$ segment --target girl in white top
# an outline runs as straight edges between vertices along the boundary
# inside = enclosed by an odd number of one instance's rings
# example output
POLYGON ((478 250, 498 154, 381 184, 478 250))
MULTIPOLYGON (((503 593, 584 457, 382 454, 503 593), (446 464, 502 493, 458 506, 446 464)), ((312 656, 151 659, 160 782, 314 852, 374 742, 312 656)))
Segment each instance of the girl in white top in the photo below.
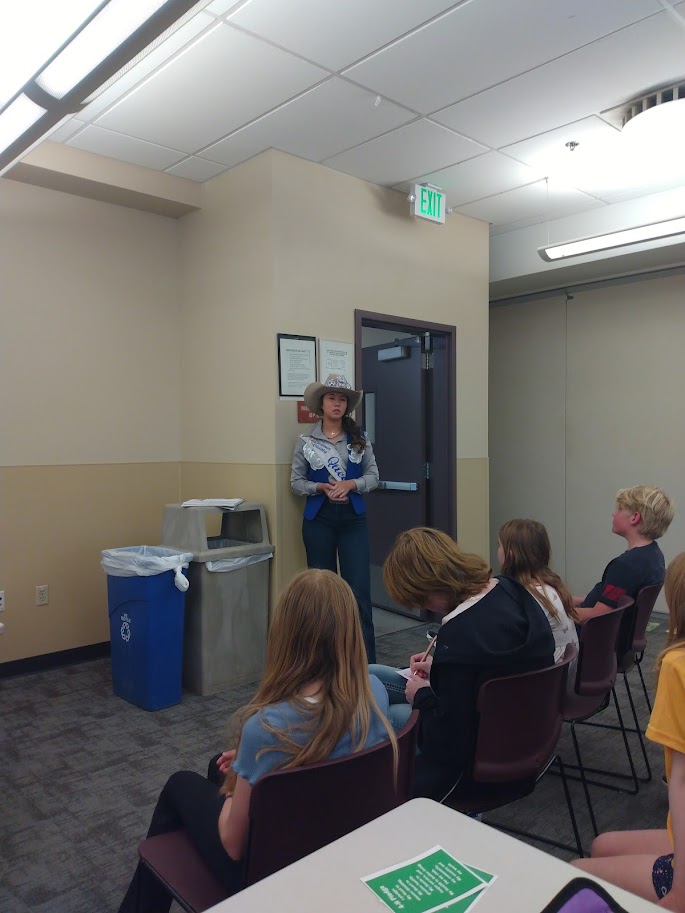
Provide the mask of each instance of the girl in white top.
MULTIPOLYGON (((515 579, 529 590, 546 613, 555 641, 555 663, 563 656, 566 646, 570 643, 579 644, 575 624, 578 620, 578 615, 573 603, 573 599, 563 581, 549 566, 551 558, 551 548, 547 531, 543 524, 534 519, 511 519, 503 524, 498 533, 498 560, 503 574, 515 579)), ((569 668, 568 688, 572 691, 575 678, 575 660, 569 668)))

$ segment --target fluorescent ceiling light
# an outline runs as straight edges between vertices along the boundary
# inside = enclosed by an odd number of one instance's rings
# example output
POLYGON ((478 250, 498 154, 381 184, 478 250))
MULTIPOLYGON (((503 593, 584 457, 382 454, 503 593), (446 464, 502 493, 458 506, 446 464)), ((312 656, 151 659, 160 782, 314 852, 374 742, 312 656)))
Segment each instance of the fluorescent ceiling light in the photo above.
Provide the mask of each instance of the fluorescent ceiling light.
POLYGON ((0 30, 0 108, 9 101, 60 48, 101 4, 103 0, 70 0, 66 3, 53 0, 34 0, 30 2, 2 3, 2 24, 0 30))
POLYGON ((36 104, 25 95, 21 95, 0 114, 0 150, 7 148, 13 143, 28 129, 34 124, 46 113, 45 109, 36 104))
POLYGON ((538 248, 538 253, 542 259, 551 262, 591 253, 663 238, 685 233, 685 217, 678 218, 636 227, 593 237, 581 239, 554 245, 549 245, 538 248))
POLYGON ((168 1, 166 0, 111 0, 94 18, 43 71, 36 80, 38 85, 56 98, 61 98, 77 85, 168 1))

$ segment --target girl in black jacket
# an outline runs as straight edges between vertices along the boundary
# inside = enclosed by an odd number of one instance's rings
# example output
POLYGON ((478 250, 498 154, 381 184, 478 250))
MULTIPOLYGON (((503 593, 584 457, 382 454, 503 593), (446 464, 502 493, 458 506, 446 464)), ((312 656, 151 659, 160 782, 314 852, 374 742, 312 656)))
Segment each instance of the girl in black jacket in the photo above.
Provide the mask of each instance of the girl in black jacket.
POLYGON ((543 668, 553 663, 554 639, 543 609, 524 587, 508 577, 492 578, 490 568, 479 556, 466 553, 445 533, 431 528, 415 528, 399 535, 383 567, 386 590, 395 601, 406 607, 427 609, 443 616, 433 656, 422 661, 422 653, 411 656, 409 678, 404 678, 396 669, 375 665, 369 669, 384 682, 391 701, 390 716, 395 726, 401 726, 414 708, 420 712, 419 749, 414 795, 442 800, 467 773, 474 746, 477 722, 475 706, 480 685, 490 678, 543 668))

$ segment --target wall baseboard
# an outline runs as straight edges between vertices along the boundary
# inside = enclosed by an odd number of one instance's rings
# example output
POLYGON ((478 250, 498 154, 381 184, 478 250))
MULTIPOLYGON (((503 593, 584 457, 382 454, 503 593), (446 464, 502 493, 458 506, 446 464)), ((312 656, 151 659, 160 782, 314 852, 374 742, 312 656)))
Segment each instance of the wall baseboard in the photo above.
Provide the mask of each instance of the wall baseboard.
POLYGON ((95 644, 17 660, 0 663, 0 679, 39 672, 67 665, 75 664, 102 658, 109 656, 111 652, 111 646, 109 641, 95 644))

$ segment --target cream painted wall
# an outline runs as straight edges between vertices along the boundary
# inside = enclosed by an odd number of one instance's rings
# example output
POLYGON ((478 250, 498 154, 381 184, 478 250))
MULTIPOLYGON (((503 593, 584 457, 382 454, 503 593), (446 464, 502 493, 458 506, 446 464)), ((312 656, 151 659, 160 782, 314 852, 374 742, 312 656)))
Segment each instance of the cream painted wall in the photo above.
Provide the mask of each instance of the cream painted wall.
MULTIPOLYGON (((487 458, 487 272, 488 237, 486 224, 458 216, 450 217, 444 227, 409 218, 405 196, 288 155, 274 152, 274 330, 354 341, 354 308, 457 325, 457 457, 487 458)), ((458 530, 460 541, 483 553, 487 540, 487 477, 482 473, 482 487, 476 472, 468 491, 458 492, 458 530)), ((292 402, 277 402, 276 462, 287 466, 298 430, 292 402)), ((290 539, 299 534, 300 503, 283 515, 278 539, 290 539)), ((297 568, 287 564, 282 582, 297 568)))
POLYGON ((296 333, 353 341, 355 307, 458 326, 458 457, 481 462, 464 466, 461 476, 469 482, 459 509, 460 531, 475 550, 487 550, 487 225, 455 215, 444 227, 411 221, 402 195, 284 154, 270 150, 206 184, 203 209, 181 220, 181 280, 183 316, 182 489, 184 496, 239 496, 267 503, 271 536, 276 548, 272 579, 274 593, 305 563, 300 534, 302 502, 290 493, 288 479, 293 446, 298 432, 294 400, 278 399, 276 333, 296 333), (217 464, 205 477, 215 479, 211 492, 202 477, 207 464, 217 464), (268 481, 262 470, 268 466, 274 470, 268 481))
POLYGON ((302 502, 289 491, 289 464, 297 432, 294 401, 278 401, 276 332, 296 332, 353 340, 355 307, 458 325, 458 528, 464 545, 484 552, 487 542, 487 225, 455 215, 444 228, 411 221, 402 195, 276 152, 268 152, 203 186, 202 209, 178 221, 8 180, 0 182, 0 267, 4 285, 0 299, 0 497, 2 516, 0 587, 6 592, 5 634, 0 640, 0 662, 107 640, 105 578, 98 565, 102 547, 158 542, 163 503, 183 497, 240 496, 266 503, 276 555, 272 566, 273 594, 305 563, 300 534, 302 502), (50 586, 50 606, 35 608, 35 585, 50 586))
POLYGON ((623 283, 575 294, 571 302, 556 298, 491 310, 491 526, 494 531, 501 520, 514 514, 535 515, 549 524, 558 567, 563 568, 574 592, 585 593, 599 578, 607 561, 622 549, 622 541, 611 534, 611 517, 616 489, 642 483, 661 485, 676 501, 676 519, 660 544, 668 560, 685 547, 685 426, 681 419, 685 371, 681 345, 685 335, 685 277, 679 276, 623 283))
POLYGON ((489 393, 490 453, 490 559, 496 563, 497 533, 503 522, 514 517, 534 517, 546 525, 551 540, 555 567, 560 574, 565 574, 565 379, 566 373, 565 306, 563 297, 524 304, 494 307, 490 311, 489 393))
POLYGON ((98 563, 102 547, 158 542, 162 503, 178 498, 180 445, 180 314, 177 293, 177 225, 168 219, 5 180, 0 182, 0 277, 0 518, 0 587, 6 594, 5 633, 0 639, 0 662, 92 644, 109 639, 105 579, 98 563), (35 607, 35 585, 49 584, 49 606, 35 607))

